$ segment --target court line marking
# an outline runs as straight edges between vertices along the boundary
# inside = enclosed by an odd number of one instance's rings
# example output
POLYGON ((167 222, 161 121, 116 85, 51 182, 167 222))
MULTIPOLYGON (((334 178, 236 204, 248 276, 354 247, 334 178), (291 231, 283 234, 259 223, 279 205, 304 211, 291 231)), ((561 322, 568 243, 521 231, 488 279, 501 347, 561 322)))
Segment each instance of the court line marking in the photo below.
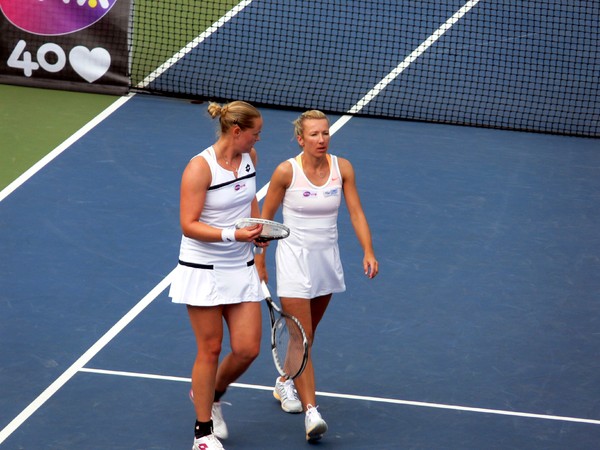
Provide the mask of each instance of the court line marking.
POLYGON ((412 64, 416 60, 465 15, 474 7, 478 4, 480 0, 470 0, 443 24, 430 36, 424 41, 413 51, 393 70, 387 75, 360 100, 349 110, 349 114, 356 114, 361 110, 377 96, 384 89, 412 64))
POLYGON ((147 294, 128 312, 66 370, 0 432, 0 445, 5 440, 51 397, 61 388, 100 351, 131 322, 157 297, 167 288, 170 283, 171 278, 175 269, 170 273, 147 294))
MULTIPOLYGON (((172 275, 175 269, 174 269, 124 316, 103 336, 78 359, 6 426, 0 430, 0 445, 36 411, 65 384, 88 362, 138 315, 161 293, 169 286, 172 275)), ((124 104, 136 95, 132 93, 118 99, 59 146, 45 156, 0 192, 0 202, 44 167, 124 104)), ((242 10, 254 0, 248 0, 239 3, 209 29, 212 33, 242 10)), ((187 51, 195 47, 207 37, 206 32, 196 38, 197 43, 187 51)))
POLYGON ((390 72, 381 80, 349 110, 347 115, 342 116, 336 123, 331 126, 331 134, 333 134, 342 127, 353 117, 352 114, 357 114, 388 86, 392 82, 426 51, 444 34, 474 7, 478 4, 480 0, 470 0, 413 51, 395 68, 390 72))
MULTIPOLYGON (((530 413, 514 411, 483 408, 415 401, 404 400, 389 398, 369 396, 345 394, 328 392, 317 392, 318 396, 364 401, 430 408, 489 414, 521 417, 546 420, 573 422, 600 425, 600 420, 588 419, 573 417, 530 413)), ((116 376, 150 379, 164 381, 170 381, 190 383, 192 378, 158 375, 123 371, 119 371, 91 368, 81 368, 79 372, 116 376)), ((239 383, 232 383, 230 386, 245 389, 272 391, 273 387, 269 386, 239 383)))
MULTIPOLYGON (((431 35, 414 50, 409 55, 381 80, 364 96, 353 106, 348 110, 346 115, 341 116, 330 128, 330 134, 333 135, 349 121, 378 95, 416 60, 424 53, 444 34, 474 7, 478 4, 480 0, 471 0, 466 3, 431 35)), ((266 193, 269 183, 260 190, 264 191, 263 195, 266 193)))
POLYGON ((119 98, 82 127, 62 143, 34 164, 22 174, 7 186, 0 192, 0 202, 21 186, 72 145, 80 139, 128 101, 134 94, 119 98))
POLYGON ((246 0, 239 3, 230 10, 223 16, 193 40, 191 41, 155 70, 140 82, 136 87, 142 89, 166 72, 170 68, 186 55, 194 49, 207 38, 209 37, 230 20, 252 3, 253 0, 246 0))
MULTIPOLYGON (((122 97, 117 100, 57 147, 42 158, 0 192, 0 202, 8 196, 53 160, 81 138, 97 125, 119 108, 135 95, 135 93, 131 93, 126 96, 122 97)), ((253 0, 246 0, 239 3, 192 41, 179 51, 136 86, 138 88, 144 88, 151 82, 160 76, 180 59, 195 48, 201 43, 244 9, 251 4, 253 0)))

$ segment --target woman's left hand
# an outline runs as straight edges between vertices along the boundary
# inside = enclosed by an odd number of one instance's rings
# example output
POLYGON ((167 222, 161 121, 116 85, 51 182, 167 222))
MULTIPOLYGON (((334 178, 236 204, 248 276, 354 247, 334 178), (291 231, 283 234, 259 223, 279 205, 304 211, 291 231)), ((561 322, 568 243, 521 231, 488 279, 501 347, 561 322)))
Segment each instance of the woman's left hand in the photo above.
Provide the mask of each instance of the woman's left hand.
POLYGON ((375 258, 374 256, 365 256, 363 260, 363 264, 365 275, 366 275, 371 279, 375 277, 378 273, 379 269, 378 266, 378 262, 375 258))

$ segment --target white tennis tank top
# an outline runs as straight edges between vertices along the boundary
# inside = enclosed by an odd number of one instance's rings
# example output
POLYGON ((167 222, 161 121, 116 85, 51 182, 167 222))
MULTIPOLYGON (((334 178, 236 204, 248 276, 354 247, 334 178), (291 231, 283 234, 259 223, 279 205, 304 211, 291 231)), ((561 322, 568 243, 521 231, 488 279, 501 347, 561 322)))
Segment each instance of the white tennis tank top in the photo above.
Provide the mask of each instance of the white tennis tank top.
MULTIPOLYGON (((251 216, 251 203, 256 193, 256 171, 249 154, 243 153, 238 173, 239 177, 235 178, 234 173, 221 167, 216 160, 214 148, 211 146, 194 157, 203 157, 207 162, 210 168, 212 180, 206 195, 205 202, 199 221, 218 228, 232 228, 238 218, 246 218, 251 216)), ((189 238, 183 235, 181 242, 179 259, 185 262, 201 264, 209 264, 221 267, 229 267, 244 266, 249 261, 253 259, 252 244, 244 242, 205 242, 189 238)))
POLYGON ((342 181, 337 158, 331 155, 330 166, 330 176, 323 185, 317 186, 310 182, 295 159, 289 160, 293 169, 293 179, 284 196, 282 209, 284 221, 290 228, 290 236, 284 240, 278 241, 276 254, 277 292, 280 297, 311 298, 332 293, 345 291, 344 275, 338 245, 337 217, 342 195, 342 181))
POLYGON ((332 245, 337 243, 337 224, 338 212, 342 196, 342 179, 338 165, 337 156, 331 155, 330 176, 323 185, 317 186, 310 182, 295 159, 287 160, 292 164, 293 170, 292 182, 286 192, 282 204, 282 211, 284 222, 292 230, 290 238, 295 243, 309 248, 315 245, 332 245))

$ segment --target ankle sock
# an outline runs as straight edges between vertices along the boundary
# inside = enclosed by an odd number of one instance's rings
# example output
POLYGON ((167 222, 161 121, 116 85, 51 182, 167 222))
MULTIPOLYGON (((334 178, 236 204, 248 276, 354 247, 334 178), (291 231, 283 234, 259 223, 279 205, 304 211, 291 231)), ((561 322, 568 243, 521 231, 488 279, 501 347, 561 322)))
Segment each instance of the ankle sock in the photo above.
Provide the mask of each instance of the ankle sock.
POLYGON ((211 420, 207 422, 201 422, 197 420, 196 420, 194 432, 195 432, 195 437, 196 439, 212 434, 213 430, 213 421, 211 420))
POLYGON ((222 391, 215 391, 214 402, 219 402, 222 396, 225 394, 226 390, 222 391))

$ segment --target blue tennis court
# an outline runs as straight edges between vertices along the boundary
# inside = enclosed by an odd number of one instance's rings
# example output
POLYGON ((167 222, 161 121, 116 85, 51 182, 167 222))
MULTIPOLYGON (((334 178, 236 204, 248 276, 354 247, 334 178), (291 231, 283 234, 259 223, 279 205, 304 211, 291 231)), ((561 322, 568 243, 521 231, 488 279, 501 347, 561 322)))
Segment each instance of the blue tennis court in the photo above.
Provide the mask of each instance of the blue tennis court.
MULTIPOLYGON (((373 234, 381 273, 371 282, 362 276, 361 252, 346 214, 340 213, 340 243, 348 291, 335 297, 318 333, 314 353, 320 411, 331 429, 317 447, 328 449, 595 449, 600 438, 600 402, 595 394, 600 383, 599 335, 600 255, 600 153, 597 139, 330 114, 334 132, 330 152, 348 158, 356 168, 359 191, 373 234)), ((171 304, 166 292, 179 252, 179 180, 188 160, 214 141, 215 124, 206 117, 206 105, 181 99, 136 94, 119 100, 110 113, 0 202, 0 447, 8 449, 175 449, 191 447, 194 413, 188 394, 195 344, 184 307, 171 304)), ((265 324, 261 356, 226 395, 224 413, 231 435, 223 444, 229 449, 305 449, 302 416, 284 414, 271 393, 276 374, 271 358, 265 324)), ((291 131, 297 110, 261 107, 265 122, 260 142, 257 187, 266 184, 277 164, 299 152, 291 131)))
MULTIPOLYGON (((322 410, 332 429, 320 446, 327 448, 593 448, 600 435, 599 404, 593 393, 599 381, 597 307, 600 240, 598 234, 599 158, 595 140, 361 118, 352 119, 334 135, 332 152, 348 157, 357 168, 362 199, 372 227, 382 273, 371 283, 360 276, 360 254, 347 217, 341 216, 340 233, 349 291, 335 298, 318 337, 315 357, 322 410)), ((171 304, 163 291, 178 254, 178 181, 185 162, 214 134, 213 123, 204 117, 204 104, 136 95, 2 202, 2 380, 2 423, 4 428, 33 402, 37 406, 3 443, 8 448, 176 448, 189 447, 193 410, 186 393, 195 344, 183 309, 171 304), (89 358, 41 405, 38 396, 90 349, 89 358), (101 338, 124 317, 131 320, 106 343, 101 338), (129 311, 143 299, 147 305, 136 314, 129 311)), ((296 448, 305 445, 299 417, 282 414, 269 389, 276 375, 267 350, 227 396, 226 416, 232 432, 227 448, 296 448)), ((266 182, 276 163, 297 151, 288 125, 297 113, 264 109, 265 130, 259 145, 259 185, 266 182)))

